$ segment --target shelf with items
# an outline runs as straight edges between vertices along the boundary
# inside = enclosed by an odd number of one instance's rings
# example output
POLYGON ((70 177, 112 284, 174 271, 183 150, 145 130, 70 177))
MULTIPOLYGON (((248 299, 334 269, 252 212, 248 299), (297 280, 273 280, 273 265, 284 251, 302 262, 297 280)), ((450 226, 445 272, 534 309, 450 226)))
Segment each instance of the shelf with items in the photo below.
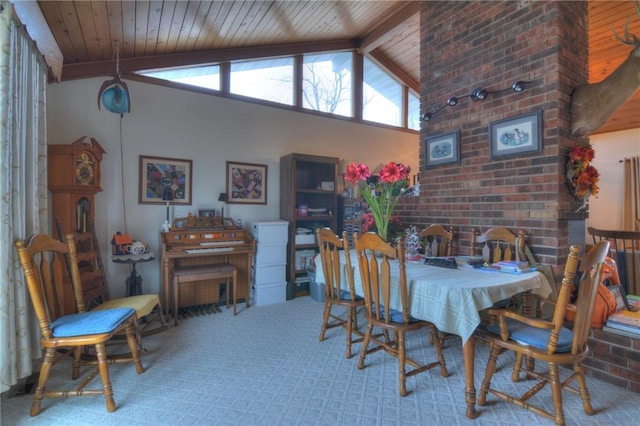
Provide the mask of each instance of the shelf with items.
POLYGON ((368 207, 362 198, 342 197, 339 200, 339 206, 338 213, 339 217, 338 222, 338 230, 340 235, 343 231, 347 232, 349 243, 353 246, 353 233, 356 232, 361 233, 362 218, 367 211, 368 207))
POLYGON ((338 158, 293 153, 280 158, 280 218, 289 221, 289 243, 287 249, 287 280, 289 284, 295 287, 295 296, 309 294, 308 285, 307 265, 303 268, 297 264, 297 252, 309 250, 313 251, 313 256, 304 256, 312 259, 317 251, 316 239, 308 236, 309 234, 314 235, 317 228, 326 227, 337 230, 338 226, 336 213, 338 209, 337 185, 338 179, 338 158), (300 238, 296 243, 296 236, 301 228, 305 233, 305 238, 300 238))

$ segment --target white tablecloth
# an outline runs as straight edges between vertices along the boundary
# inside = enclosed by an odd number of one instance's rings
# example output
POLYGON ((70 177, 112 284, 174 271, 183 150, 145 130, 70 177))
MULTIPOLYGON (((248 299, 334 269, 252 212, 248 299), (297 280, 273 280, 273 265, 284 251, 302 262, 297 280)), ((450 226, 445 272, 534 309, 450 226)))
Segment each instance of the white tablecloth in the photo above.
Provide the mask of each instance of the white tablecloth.
MULTIPOLYGON (((459 335, 465 343, 480 323, 479 311, 490 307, 499 301, 529 290, 544 297, 552 292, 544 275, 538 271, 519 274, 511 274, 462 266, 457 269, 451 269, 427 265, 420 261, 418 262, 408 262, 406 269, 410 301, 410 312, 413 317, 432 322, 442 331, 459 335)), ((363 295, 361 280, 355 253, 351 252, 354 271, 356 293, 363 295)), ((325 282, 320 257, 316 256, 316 283, 325 282)), ((400 273, 397 262, 392 268, 392 274, 397 277, 400 273)), ((341 263, 345 265, 344 254, 341 254, 341 263)), ((392 301, 392 307, 398 309, 398 305, 392 301)), ((343 287, 347 286, 343 273, 343 287)))

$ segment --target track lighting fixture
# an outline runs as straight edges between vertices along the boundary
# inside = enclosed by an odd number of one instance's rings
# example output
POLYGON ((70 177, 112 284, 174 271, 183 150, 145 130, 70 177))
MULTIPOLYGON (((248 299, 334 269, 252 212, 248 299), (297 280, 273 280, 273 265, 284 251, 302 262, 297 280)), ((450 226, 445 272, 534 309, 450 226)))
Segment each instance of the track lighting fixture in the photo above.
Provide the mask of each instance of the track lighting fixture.
POLYGON ((528 82, 522 81, 516 81, 511 87, 513 91, 517 93, 522 92, 526 89, 526 83, 528 82))
POLYGON ((433 113, 427 112, 426 113, 425 112, 421 118, 421 121, 430 121, 433 115, 433 113))
MULTIPOLYGON (((509 87, 495 91, 491 91, 481 88, 474 89, 471 94, 468 95, 469 99, 475 102, 484 100, 491 94, 505 93, 511 91, 518 93, 524 92, 529 84, 535 81, 526 81, 518 80, 509 87)), ((421 116, 421 121, 429 121, 439 112, 447 106, 454 106, 458 104, 461 99, 460 97, 452 96, 448 98, 446 103, 440 106, 431 108, 421 116)))
POLYGON ((477 89, 476 89, 471 93, 470 98, 473 101, 479 101, 483 100, 487 97, 489 92, 488 91, 484 89, 479 88, 477 89))

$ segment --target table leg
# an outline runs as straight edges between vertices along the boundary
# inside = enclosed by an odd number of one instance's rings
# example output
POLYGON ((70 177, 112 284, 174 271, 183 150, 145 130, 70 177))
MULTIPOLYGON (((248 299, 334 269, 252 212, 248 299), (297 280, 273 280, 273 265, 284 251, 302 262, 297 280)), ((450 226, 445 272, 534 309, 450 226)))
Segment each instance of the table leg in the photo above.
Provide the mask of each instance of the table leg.
POLYGON ((479 414, 476 410, 475 406, 476 400, 476 392, 474 382, 474 364, 475 342, 475 336, 470 336, 463 346, 463 352, 465 375, 465 400, 467 404, 466 416, 471 419, 477 418, 479 414))
POLYGON ((137 273, 136 266, 136 262, 131 263, 132 267, 131 272, 129 277, 126 281, 127 291, 126 296, 132 296, 141 295, 142 293, 141 282, 142 284, 142 279, 137 273))

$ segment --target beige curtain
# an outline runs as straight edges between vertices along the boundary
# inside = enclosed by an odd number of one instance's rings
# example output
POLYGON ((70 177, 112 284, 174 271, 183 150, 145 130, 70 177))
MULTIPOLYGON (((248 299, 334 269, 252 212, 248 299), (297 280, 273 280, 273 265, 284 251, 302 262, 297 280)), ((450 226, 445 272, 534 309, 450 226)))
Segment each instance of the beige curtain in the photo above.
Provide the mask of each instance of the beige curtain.
POLYGON ((5 392, 20 379, 32 374, 32 359, 40 358, 39 333, 13 246, 14 240, 38 232, 49 232, 48 213, 45 104, 47 68, 34 43, 20 24, 13 19, 11 6, 7 0, 0 0, 0 231, 0 342, 2 355, 0 359, 0 391, 5 392))
POLYGON ((623 197, 622 220, 623 230, 629 230, 640 231, 640 157, 624 158, 623 197))

